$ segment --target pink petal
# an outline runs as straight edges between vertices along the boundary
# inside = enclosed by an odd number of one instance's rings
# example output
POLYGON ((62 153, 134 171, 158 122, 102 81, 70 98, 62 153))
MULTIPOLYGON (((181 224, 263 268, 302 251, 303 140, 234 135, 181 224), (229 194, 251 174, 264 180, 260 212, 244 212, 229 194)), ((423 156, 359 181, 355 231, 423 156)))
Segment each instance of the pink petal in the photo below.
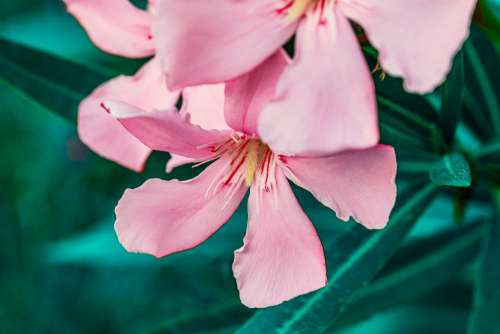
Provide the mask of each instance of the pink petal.
POLYGON ((158 13, 154 28, 158 51, 164 68, 167 74, 168 83, 171 88, 182 88, 202 84, 223 82, 234 78, 250 70, 270 56, 284 44, 292 35, 296 27, 296 23, 290 23, 286 16, 279 13, 279 9, 284 7, 284 3, 276 0, 212 0, 208 1, 190 0, 165 0, 158 3, 158 13))
POLYGON ((345 221, 351 216, 358 222, 370 229, 380 229, 386 226, 391 211, 394 205, 397 192, 395 182, 395 178, 397 166, 394 149, 390 146, 378 145, 373 148, 357 151, 350 151, 322 158, 304 158, 298 157, 286 158, 290 178, 298 185, 308 190, 320 201, 326 206, 334 210, 339 218, 345 221))
POLYGON ((156 0, 149 0, 147 1, 148 3, 147 8, 148 12, 152 13, 153 15, 155 12, 155 8, 156 0))
POLYGON ((209 189, 227 161, 221 159, 210 166, 196 178, 185 182, 176 180, 168 181, 157 179, 151 179, 138 188, 126 191, 116 207, 116 217, 115 230, 121 243, 127 251, 145 253, 160 257, 181 251, 193 248, 207 239, 229 220, 243 198, 247 190, 246 186, 240 186, 233 195, 229 197, 229 192, 235 189, 229 186, 215 189, 209 189))
POLYGON ((225 118, 228 124, 235 130, 252 135, 257 135, 257 121, 264 104, 274 97, 277 83, 283 72, 290 61, 284 50, 280 50, 253 70, 231 81, 226 84, 225 118))
POLYGON ((356 149, 370 147, 376 144, 379 139, 374 87, 368 68, 353 31, 347 19, 334 8, 333 2, 327 2, 323 17, 319 10, 310 11, 299 27, 296 43, 296 54, 292 65, 287 68, 277 86, 277 97, 263 108, 259 122, 259 134, 266 141, 274 151, 290 155, 322 155, 349 149, 356 149))
POLYGON ((243 247, 236 251, 233 266, 233 272, 236 279, 242 302, 249 307, 266 307, 276 305, 295 297, 318 289, 326 285, 327 281, 325 262, 322 245, 313 226, 299 205, 283 173, 278 170, 276 193, 266 192, 259 194, 254 185, 251 189, 248 205, 249 220, 243 247))
POLYGON ((95 45, 104 51, 113 54, 131 58, 140 58, 150 56, 155 53, 155 49, 151 33, 152 16, 148 12, 138 9, 127 0, 64 0, 67 7, 67 11, 73 15, 83 27, 95 45))
POLYGON ((193 124, 198 125, 205 129, 210 130, 214 129, 219 130, 225 130, 229 129, 224 118, 224 84, 214 84, 212 85, 205 85, 185 88, 182 92, 183 100, 181 113, 189 113, 193 124))
POLYGON ((135 171, 141 171, 151 150, 128 132, 116 119, 104 111, 101 105, 104 101, 111 100, 122 101, 147 110, 171 108, 180 95, 176 92, 171 92, 167 90, 163 77, 155 61, 150 61, 139 71, 133 77, 121 76, 111 80, 99 87, 80 104, 78 118, 78 132, 81 140, 94 151, 100 155, 135 171))
POLYGON ((198 162, 200 160, 185 157, 175 154, 170 153, 171 156, 166 165, 166 171, 167 173, 171 173, 175 168, 188 164, 190 164, 198 162))
POLYGON ((163 111, 145 112, 130 105, 118 102, 108 101, 105 105, 110 114, 120 121, 125 128, 147 146, 154 150, 168 152, 181 155, 185 157, 197 159, 206 159, 214 156, 213 146, 217 145, 227 140, 230 136, 230 131, 205 130, 198 126, 191 124, 189 114, 182 115, 175 109, 163 111))
POLYGON ((382 0, 343 0, 339 5, 340 9, 349 17, 363 26, 370 41, 379 50, 379 60, 385 71, 392 75, 403 77, 406 89, 413 92, 425 93, 431 91, 443 81, 450 68, 453 57, 469 34, 469 26, 477 0, 382 0))

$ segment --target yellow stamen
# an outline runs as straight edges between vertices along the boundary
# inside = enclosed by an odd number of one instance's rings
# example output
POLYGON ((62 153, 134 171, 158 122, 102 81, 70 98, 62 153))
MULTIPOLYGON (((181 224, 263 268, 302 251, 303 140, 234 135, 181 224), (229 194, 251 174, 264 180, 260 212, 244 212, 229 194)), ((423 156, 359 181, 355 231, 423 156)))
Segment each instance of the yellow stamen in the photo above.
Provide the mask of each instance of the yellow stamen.
POLYGON ((246 161, 245 180, 247 186, 251 186, 253 182, 258 165, 259 159, 259 142, 255 140, 251 140, 248 144, 246 161))
POLYGON ((380 72, 379 77, 381 81, 384 81, 386 77, 386 73, 385 72, 381 66, 379 62, 378 61, 375 67, 372 71, 372 74, 374 74, 378 72, 380 72))
POLYGON ((290 8, 288 15, 288 19, 293 22, 294 21, 300 18, 307 10, 309 6, 314 0, 294 0, 293 4, 290 8))

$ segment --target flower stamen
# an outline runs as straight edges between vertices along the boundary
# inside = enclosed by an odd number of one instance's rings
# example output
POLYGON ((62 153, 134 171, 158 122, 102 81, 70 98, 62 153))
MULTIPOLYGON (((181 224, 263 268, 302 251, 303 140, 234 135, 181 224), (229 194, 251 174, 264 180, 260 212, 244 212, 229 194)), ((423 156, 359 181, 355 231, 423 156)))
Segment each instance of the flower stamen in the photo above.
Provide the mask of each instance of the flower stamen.
POLYGON ((259 161, 259 149, 260 143, 254 140, 250 140, 249 143, 247 153, 247 159, 245 173, 245 181, 247 186, 251 186, 253 182, 258 165, 259 161))
POLYGON ((227 203, 243 184, 248 187, 255 186, 259 193, 272 191, 275 187, 276 178, 275 180, 276 158, 277 158, 268 146, 259 140, 243 136, 231 138, 225 142, 217 145, 209 146, 215 154, 210 158, 198 164, 202 164, 222 158, 225 162, 221 170, 211 183, 206 191, 206 195, 217 192, 223 187, 231 187, 230 191, 227 193, 225 199, 227 203))
POLYGON ((314 1, 315 0, 294 0, 292 6, 291 4, 290 9, 288 13, 288 18, 291 22, 295 21, 301 17, 307 11, 309 7, 314 1))

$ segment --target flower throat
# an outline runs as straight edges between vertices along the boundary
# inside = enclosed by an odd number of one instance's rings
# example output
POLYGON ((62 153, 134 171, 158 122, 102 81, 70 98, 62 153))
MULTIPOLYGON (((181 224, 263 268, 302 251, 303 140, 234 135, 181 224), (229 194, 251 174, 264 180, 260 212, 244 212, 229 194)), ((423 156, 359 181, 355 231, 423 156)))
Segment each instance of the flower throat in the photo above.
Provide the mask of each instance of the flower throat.
POLYGON ((300 18, 301 16, 305 14, 308 9, 314 4, 316 6, 321 5, 319 6, 324 7, 324 5, 327 0, 293 0, 285 7, 289 9, 288 12, 288 19, 293 22, 300 18))

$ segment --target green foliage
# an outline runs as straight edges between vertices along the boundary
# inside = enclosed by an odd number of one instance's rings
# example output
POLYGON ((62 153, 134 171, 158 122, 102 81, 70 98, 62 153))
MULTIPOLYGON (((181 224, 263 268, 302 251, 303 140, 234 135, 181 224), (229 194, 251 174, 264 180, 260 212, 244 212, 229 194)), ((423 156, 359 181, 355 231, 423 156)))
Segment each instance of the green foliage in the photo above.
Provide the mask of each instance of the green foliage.
POLYGON ((374 233, 366 230, 358 226, 346 232, 337 239, 326 245, 325 253, 329 255, 327 266, 334 269, 329 279, 331 284, 309 296, 300 297, 279 306, 259 311, 237 333, 316 333, 325 331, 338 316, 350 303, 356 295, 353 291, 358 291, 365 287, 396 249, 414 224, 418 215, 432 199, 435 189, 432 185, 423 188, 408 201, 404 201, 405 195, 400 195, 400 201, 393 214, 390 226, 382 231, 374 233))
POLYGON ((439 121, 440 128, 448 144, 452 143, 454 139, 456 129, 461 119, 462 105, 465 86, 465 80, 463 58, 463 53, 459 52, 455 59, 454 63, 448 78, 441 88, 441 107, 439 121))
MULTIPOLYGON (((125 188, 137 186, 149 177, 188 178, 200 172, 186 167, 171 175, 164 175, 165 155, 154 154, 143 174, 137 175, 96 156, 78 141, 74 127, 79 103, 92 89, 117 73, 132 73, 143 61, 128 61, 105 55, 92 46, 76 22, 65 14, 60 2, 15 0, 0 5, 0 132, 2 136, 0 172, 0 205, 2 269, 0 276, 0 324, 6 333, 79 333, 106 332, 129 333, 379 333, 383 327, 384 333, 466 333, 467 327, 470 334, 495 333, 499 331, 500 280, 497 262, 500 244, 498 203, 491 204, 489 199, 500 185, 500 61, 493 45, 498 46, 498 1, 480 0, 476 23, 486 35, 474 28, 469 40, 458 54, 447 80, 432 94, 421 96, 405 92, 399 79, 374 73, 382 141, 395 147, 398 155, 398 202, 387 228, 380 231, 368 231, 354 224, 341 222, 303 191, 295 189, 300 202, 317 227, 324 245, 330 277, 328 287, 272 308, 257 311, 241 306, 231 271, 232 251, 241 246, 246 220, 246 208, 240 208, 229 224, 199 248, 160 260, 125 252, 116 239, 113 228, 112 209, 125 188), (453 209, 461 223, 453 224, 453 209)), ((369 45, 364 50, 370 66, 375 67, 377 53, 369 45)), ((133 1, 137 6, 144 7, 146 1, 133 1)))
POLYGON ((477 24, 488 36, 492 41, 496 47, 500 50, 500 37, 498 33, 500 30, 500 2, 497 0, 479 0, 477 7, 476 14, 476 20, 477 24))
POLYGON ((76 119, 76 111, 81 100, 95 88, 110 77, 97 72, 86 67, 50 54, 20 45, 5 39, 0 39, 0 69, 3 79, 20 90, 31 98, 50 110, 56 110, 58 114, 74 123, 76 119))
POLYGON ((470 223, 457 230, 449 230, 414 242, 402 248, 377 276, 372 283, 363 290, 361 297, 354 302, 348 312, 344 313, 328 331, 334 331, 375 315, 386 309, 390 309, 399 305, 415 301, 424 295, 443 285, 463 270, 464 263, 468 263, 474 259, 480 239, 483 235, 484 223, 470 223))
POLYGON ((471 186, 471 171, 468 163, 464 156, 456 153, 445 156, 439 161, 434 164, 429 172, 430 178, 435 185, 442 186, 467 187, 471 186))
MULTIPOLYGON (((487 232, 484 237, 484 241, 483 250, 480 259, 480 267, 478 276, 476 279, 476 286, 474 308, 471 315, 468 334, 478 334, 495 333, 500 332, 500 320, 498 316, 498 312, 500 307, 500 269, 498 265, 498 261, 500 254, 500 224, 498 220, 490 222, 487 232)), ((496 200, 498 208, 500 210, 500 198, 497 193, 496 200)), ((497 212, 497 220, 498 216, 499 212, 497 212)))
POLYGON ((497 70, 498 59, 498 55, 491 47, 486 39, 475 30, 474 38, 464 45, 465 60, 465 71, 467 78, 464 96, 465 110, 467 123, 474 131, 479 138, 486 140, 497 137, 500 133, 500 109, 496 92, 500 83, 500 75, 497 70))

